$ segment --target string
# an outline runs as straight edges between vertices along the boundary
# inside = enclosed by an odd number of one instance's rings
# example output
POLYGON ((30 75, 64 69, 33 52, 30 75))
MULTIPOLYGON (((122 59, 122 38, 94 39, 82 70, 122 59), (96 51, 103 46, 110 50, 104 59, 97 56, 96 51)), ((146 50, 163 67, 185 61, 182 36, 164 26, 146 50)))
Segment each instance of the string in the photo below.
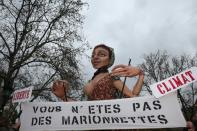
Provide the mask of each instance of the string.
MULTIPOLYGON (((126 81, 127 77, 128 76, 125 76, 122 89, 120 97, 121 99, 123 97, 123 93, 126 81)), ((131 62, 131 58, 129 58, 129 61, 128 66, 130 66, 131 62)))

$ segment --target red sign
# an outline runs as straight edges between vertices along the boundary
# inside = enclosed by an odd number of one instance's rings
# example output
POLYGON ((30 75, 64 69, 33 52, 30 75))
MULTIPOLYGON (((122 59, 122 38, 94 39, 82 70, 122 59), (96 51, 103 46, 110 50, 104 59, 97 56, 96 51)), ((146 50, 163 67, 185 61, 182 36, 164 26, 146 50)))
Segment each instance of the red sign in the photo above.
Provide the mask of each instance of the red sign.
POLYGON ((31 97, 32 91, 32 87, 27 87, 29 88, 19 89, 21 90, 16 90, 13 94, 12 101, 13 103, 17 102, 21 102, 28 101, 31 97))
POLYGON ((197 79, 197 67, 193 67, 189 69, 178 74, 168 78, 164 80, 157 83, 151 85, 150 87, 154 96, 157 98, 158 98, 164 95, 168 94, 188 85, 196 81, 197 79))

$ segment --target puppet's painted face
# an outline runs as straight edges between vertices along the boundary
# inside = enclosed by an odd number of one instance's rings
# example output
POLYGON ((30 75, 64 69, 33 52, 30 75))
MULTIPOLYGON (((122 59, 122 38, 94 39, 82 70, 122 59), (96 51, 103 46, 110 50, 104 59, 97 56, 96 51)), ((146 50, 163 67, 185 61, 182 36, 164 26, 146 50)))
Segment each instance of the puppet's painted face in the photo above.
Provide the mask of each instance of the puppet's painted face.
POLYGON ((109 51, 107 49, 100 47, 96 47, 98 48, 95 48, 92 54, 91 61, 92 64, 95 69, 98 69, 105 66, 109 65, 110 58, 109 57, 109 51))

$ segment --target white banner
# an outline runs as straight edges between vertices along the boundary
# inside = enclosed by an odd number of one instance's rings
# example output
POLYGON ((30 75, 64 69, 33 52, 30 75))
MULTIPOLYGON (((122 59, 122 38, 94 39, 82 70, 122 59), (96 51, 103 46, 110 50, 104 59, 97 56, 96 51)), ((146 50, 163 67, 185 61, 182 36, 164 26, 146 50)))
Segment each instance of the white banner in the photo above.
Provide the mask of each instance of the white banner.
POLYGON ((21 126, 20 131, 24 131, 59 130, 80 130, 113 129, 133 129, 156 128, 167 128, 184 127, 186 126, 186 122, 184 118, 180 109, 176 94, 172 93, 164 97, 157 99, 153 96, 131 98, 111 100, 93 101, 66 102, 51 102, 29 103, 23 103, 22 108, 23 111, 21 117, 21 126))
POLYGON ((22 102, 29 101, 31 97, 32 93, 32 88, 34 87, 30 86, 32 87, 25 88, 18 90, 14 91, 12 99, 12 103, 18 102, 22 102))
POLYGON ((156 98, 158 98, 165 95, 175 91, 192 83, 196 81, 197 81, 197 67, 193 67, 191 68, 186 70, 178 74, 161 81, 153 84, 151 85, 150 86, 151 89, 153 94, 156 98))

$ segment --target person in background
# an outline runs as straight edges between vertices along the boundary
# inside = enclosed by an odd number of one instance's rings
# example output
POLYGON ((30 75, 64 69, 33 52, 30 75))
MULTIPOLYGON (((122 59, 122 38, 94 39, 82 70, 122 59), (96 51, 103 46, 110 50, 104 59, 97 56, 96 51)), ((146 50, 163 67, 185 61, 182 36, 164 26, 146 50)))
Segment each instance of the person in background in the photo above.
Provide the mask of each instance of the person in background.
POLYGON ((194 123, 193 125, 192 121, 187 121, 187 125, 185 126, 188 128, 183 130, 186 131, 186 130, 189 131, 196 131, 195 128, 194 123))
POLYGON ((52 91, 53 94, 55 95, 61 100, 65 102, 74 101, 73 99, 72 99, 68 96, 69 84, 67 80, 57 80, 53 82, 52 91))
POLYGON ((117 94, 116 96, 117 91, 122 92, 123 96, 126 97, 133 97, 138 96, 142 88, 144 78, 144 74, 142 70, 136 67, 123 65, 118 65, 114 67, 111 73, 107 69, 112 66, 114 62, 115 58, 114 52, 112 48, 104 44, 100 44, 100 45, 95 46, 92 53, 91 62, 93 67, 98 70, 94 73, 94 74, 91 80, 85 85, 84 90, 84 91, 88 98, 88 100, 102 100, 117 99, 117 94), (126 76, 131 77, 138 76, 138 80, 137 81, 132 89, 129 89, 125 84, 123 90, 123 83, 120 79, 119 76, 126 76))
POLYGON ((194 114, 191 119, 191 121, 187 121, 187 125, 188 131, 197 131, 197 112, 194 112, 194 114))
POLYGON ((10 124, 9 120, 7 120, 9 119, 3 116, 0 116, 0 131, 18 131, 20 127, 20 122, 16 122, 15 124, 10 124))

